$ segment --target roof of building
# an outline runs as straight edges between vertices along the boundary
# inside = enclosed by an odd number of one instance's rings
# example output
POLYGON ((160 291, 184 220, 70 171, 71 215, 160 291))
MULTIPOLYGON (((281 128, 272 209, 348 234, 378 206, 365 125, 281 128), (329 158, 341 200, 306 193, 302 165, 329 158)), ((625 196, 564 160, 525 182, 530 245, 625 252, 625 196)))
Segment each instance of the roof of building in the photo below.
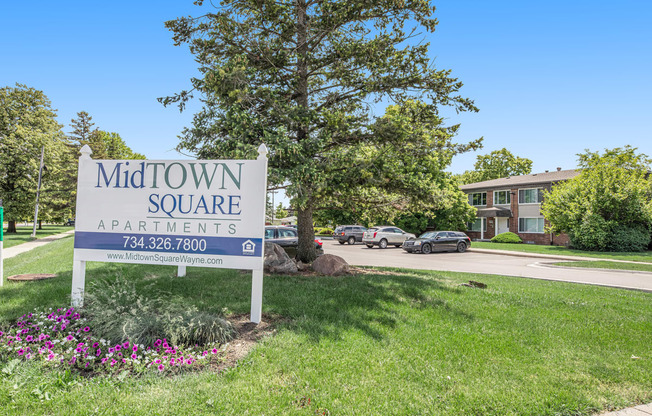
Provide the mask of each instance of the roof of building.
POLYGON ((464 191, 468 190, 498 188, 550 183, 572 179, 580 173, 579 170, 572 169, 568 170, 558 170, 547 172, 501 178, 480 182, 462 185, 460 188, 464 191))

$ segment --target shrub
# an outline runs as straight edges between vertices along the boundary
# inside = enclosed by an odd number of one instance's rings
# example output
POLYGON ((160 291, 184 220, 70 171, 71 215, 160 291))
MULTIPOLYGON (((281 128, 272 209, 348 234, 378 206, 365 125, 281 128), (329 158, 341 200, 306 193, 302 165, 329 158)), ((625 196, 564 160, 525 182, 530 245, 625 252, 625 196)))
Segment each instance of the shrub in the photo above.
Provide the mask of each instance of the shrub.
POLYGON ((650 232, 645 226, 629 226, 615 225, 611 230, 607 238, 607 251, 622 252, 642 252, 646 250, 648 245, 650 242, 650 232))
POLYGON ((198 311, 196 307, 182 308, 160 298, 150 299, 138 294, 133 282, 118 276, 114 281, 102 280, 92 283, 93 289, 85 294, 87 301, 84 310, 94 329, 106 339, 115 343, 129 341, 142 344, 151 344, 158 339, 167 339, 174 345, 202 345, 210 343, 226 343, 235 336, 233 326, 221 316, 198 311))
POLYGON ((490 242, 497 243, 521 243, 523 242, 521 238, 516 234, 511 232, 506 232, 497 235, 492 238, 490 242))
POLYGON ((331 228, 325 227, 323 228, 319 228, 317 232, 315 233, 318 235, 332 235, 333 231, 335 231, 331 228))

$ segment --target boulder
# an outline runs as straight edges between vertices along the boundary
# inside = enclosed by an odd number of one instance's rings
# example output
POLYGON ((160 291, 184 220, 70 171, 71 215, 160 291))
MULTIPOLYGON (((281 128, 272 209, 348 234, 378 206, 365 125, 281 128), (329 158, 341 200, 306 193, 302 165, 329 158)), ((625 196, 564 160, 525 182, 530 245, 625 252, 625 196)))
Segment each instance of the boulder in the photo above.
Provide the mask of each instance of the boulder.
POLYGON ((297 273, 298 271, 296 264, 287 254, 283 248, 277 244, 268 242, 265 242, 264 261, 264 270, 269 273, 290 274, 297 273))
POLYGON ((312 267, 314 271, 320 274, 332 276, 345 274, 349 274, 349 266, 347 262, 341 257, 335 255, 329 254, 324 254, 316 259, 312 264, 312 267))

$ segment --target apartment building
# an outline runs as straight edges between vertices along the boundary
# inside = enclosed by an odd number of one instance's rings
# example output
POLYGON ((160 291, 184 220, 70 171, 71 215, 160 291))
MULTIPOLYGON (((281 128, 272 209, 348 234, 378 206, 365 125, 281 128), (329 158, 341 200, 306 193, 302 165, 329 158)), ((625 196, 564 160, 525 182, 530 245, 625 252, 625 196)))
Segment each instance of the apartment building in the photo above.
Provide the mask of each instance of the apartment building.
POLYGON ((580 173, 576 170, 563 170, 558 167, 556 171, 548 171, 541 173, 502 178, 464 185, 460 187, 469 196, 469 204, 477 208, 477 217, 475 222, 470 224, 467 233, 473 240, 488 240, 498 234, 509 231, 518 234, 525 243, 535 244, 568 245, 569 240, 566 234, 555 235, 545 232, 546 221, 541 214, 540 210, 544 190, 550 190, 555 183, 573 178, 580 173))

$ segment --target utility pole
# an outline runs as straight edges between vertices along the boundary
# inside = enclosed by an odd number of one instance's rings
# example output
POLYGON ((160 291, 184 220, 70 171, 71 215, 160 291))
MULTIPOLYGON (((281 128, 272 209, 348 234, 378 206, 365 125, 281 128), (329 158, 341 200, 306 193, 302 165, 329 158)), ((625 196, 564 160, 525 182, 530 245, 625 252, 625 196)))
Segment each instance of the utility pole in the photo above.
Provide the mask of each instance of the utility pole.
POLYGON ((36 229, 38 217, 39 203, 39 199, 41 184, 42 172, 43 168, 44 150, 44 145, 42 148, 40 159, 39 171, 37 191, 36 198, 36 202, 34 218, 33 231, 30 237, 36 237, 36 229))
POLYGON ((274 225, 275 208, 274 201, 275 193, 278 191, 274 190, 269 192, 272 194, 272 199, 271 220, 271 224, 274 225))

